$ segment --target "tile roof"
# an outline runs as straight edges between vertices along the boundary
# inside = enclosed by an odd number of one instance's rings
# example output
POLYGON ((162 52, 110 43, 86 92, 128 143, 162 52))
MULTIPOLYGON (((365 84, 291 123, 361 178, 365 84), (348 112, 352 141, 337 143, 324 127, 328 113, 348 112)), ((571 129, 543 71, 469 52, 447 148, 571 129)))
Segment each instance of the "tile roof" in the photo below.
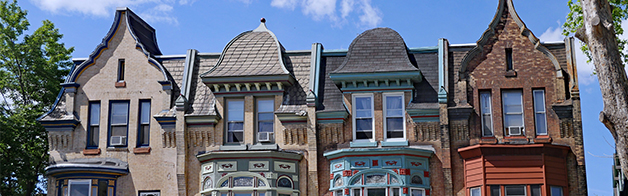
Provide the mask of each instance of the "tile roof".
POLYGON ((198 60, 195 63, 194 69, 192 73, 192 82, 190 88, 190 93, 188 102, 190 106, 186 112, 186 115, 216 115, 215 102, 215 98, 210 88, 205 85, 199 75, 211 69, 215 65, 219 58, 212 58, 205 56, 197 55, 198 60))
POLYGON ((185 64, 185 58, 178 58, 180 59, 175 59, 165 60, 161 62, 162 64, 170 74, 175 82, 177 87, 176 89, 180 89, 183 79, 183 75, 185 64))
POLYGON ((354 39, 350 46, 345 60, 340 67, 330 73, 338 74, 343 73, 362 73, 385 72, 410 71, 419 71, 410 61, 408 55, 407 48, 403 39, 397 32, 389 28, 375 28, 364 32, 354 39))
POLYGON ((338 87, 334 83, 331 79, 328 73, 337 68, 342 62, 346 58, 343 56, 339 57, 322 57, 321 70, 321 75, 324 75, 321 80, 322 90, 324 92, 319 92, 319 100, 322 100, 322 103, 318 106, 317 111, 346 111, 346 110, 343 104, 343 97, 342 93, 338 87))
POLYGON ((272 75, 287 75, 288 73, 284 65, 282 57, 283 48, 277 40, 273 33, 266 28, 265 23, 261 23, 259 27, 255 30, 242 33, 234 38, 225 48, 217 65, 206 73, 202 74, 202 77, 238 77, 249 76, 272 75))

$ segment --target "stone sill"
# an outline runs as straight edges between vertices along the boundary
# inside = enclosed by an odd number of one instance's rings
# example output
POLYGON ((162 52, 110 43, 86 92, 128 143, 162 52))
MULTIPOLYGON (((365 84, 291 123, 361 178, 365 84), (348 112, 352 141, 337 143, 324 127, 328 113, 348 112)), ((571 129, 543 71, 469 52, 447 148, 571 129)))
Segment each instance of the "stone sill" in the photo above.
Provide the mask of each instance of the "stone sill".
POLYGON ((126 82, 124 81, 118 81, 115 83, 115 87, 118 88, 125 88, 126 86, 126 82))
POLYGON ((276 150, 278 149, 278 145, 276 144, 263 144, 259 143, 257 144, 251 145, 247 148, 250 150, 276 150))
POLYGON ((350 147, 377 147, 377 142, 375 141, 366 141, 362 142, 350 142, 350 147))
POLYGON ((247 145, 243 144, 238 144, 240 145, 235 144, 237 145, 223 145, 219 147, 219 150, 230 151, 238 151, 247 150, 247 145))
POLYGON ((107 147, 107 149, 105 150, 110 151, 127 151, 128 153, 128 148, 126 147, 107 147))
POLYGON ((397 146, 409 146, 409 142, 407 140, 405 141, 382 141, 381 144, 382 147, 397 146))
POLYGON ((136 154, 149 154, 151 151, 151 147, 137 147, 139 148, 134 148, 133 153, 136 154))
POLYGON ((83 155, 99 155, 101 152, 100 148, 96 148, 98 149, 84 149, 83 151, 83 155))

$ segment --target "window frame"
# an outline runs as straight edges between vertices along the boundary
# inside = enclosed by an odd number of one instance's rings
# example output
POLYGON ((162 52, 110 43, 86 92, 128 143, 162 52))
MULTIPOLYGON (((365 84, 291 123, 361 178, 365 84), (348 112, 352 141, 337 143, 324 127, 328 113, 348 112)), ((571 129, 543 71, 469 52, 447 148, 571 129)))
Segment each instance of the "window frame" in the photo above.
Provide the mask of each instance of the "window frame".
POLYGON ((67 195, 71 195, 72 185, 73 183, 80 184, 85 184, 85 183, 89 186, 87 195, 89 195, 91 196, 92 188, 92 180, 90 179, 69 179, 68 182, 67 195))
POLYGON ((88 107, 88 117, 87 132, 87 136, 86 149, 97 149, 99 146, 100 127, 101 115, 102 109, 100 101, 90 101, 88 107), (98 123, 94 125, 92 123, 92 117, 97 114, 98 123), (94 105, 98 105, 98 112, 94 114, 94 105), (95 145, 90 145, 90 144, 94 138, 95 140, 95 145), (94 131, 93 128, 98 128, 98 131, 94 131), (95 139, 94 135, 96 135, 95 139))
POLYGON ((123 59, 118 59, 118 67, 117 82, 124 82, 125 80, 125 59, 121 58, 123 59))
POLYGON ((482 191, 481 186, 476 186, 478 187, 473 187, 469 188, 469 196, 475 196, 477 195, 473 195, 473 191, 476 190, 478 190, 480 195, 477 196, 482 196, 482 191))
MULTIPOLYGON (((524 191, 522 196, 527 196, 528 192, 527 187, 529 186, 525 185, 506 185, 502 186, 504 187, 504 195, 507 196, 512 196, 510 195, 508 195, 508 188, 511 187, 523 188, 523 192, 524 191)), ((513 196, 517 196, 519 195, 511 195, 513 196)))
POLYGON ((426 192, 424 188, 409 188, 409 191, 408 196, 412 196, 412 191, 415 190, 420 190, 422 192, 421 196, 426 196, 426 192))
POLYGON ((534 117, 535 131, 536 135, 548 135, 547 112, 547 110, 545 102, 546 98, 544 89, 536 89, 532 91, 533 102, 534 104, 533 111, 534 109, 534 117), (537 121, 537 114, 543 114, 543 118, 544 118, 543 122, 545 128, 544 133, 540 133, 539 130, 539 125, 537 121), (538 92, 542 93, 542 100, 536 100, 536 96, 534 95, 538 92), (543 111, 537 111, 537 104, 542 104, 543 111))
MULTIPOLYGON (((407 139, 405 116, 406 112, 405 107, 405 93, 403 92, 395 92, 393 93, 382 93, 383 99, 383 104, 382 102, 383 108, 383 121, 384 141, 406 141, 407 139), (389 117, 392 118, 397 118, 401 117, 402 121, 402 131, 403 137, 401 138, 389 138, 387 137, 388 133, 388 130, 387 121, 389 117), (400 97, 401 99, 401 109, 402 113, 401 116, 388 116, 387 114, 388 106, 387 101, 388 97, 400 97)), ((374 104, 372 108, 374 111, 374 104)))
POLYGON ((107 146, 110 147, 121 147, 123 148, 128 146, 128 138, 129 122, 130 102, 129 100, 110 100, 109 102, 109 106, 108 111, 109 109, 108 122, 108 133, 107 146), (121 124, 113 124, 112 121, 113 105, 118 103, 126 103, 127 108, 126 113, 126 123, 123 125, 126 127, 125 144, 126 145, 112 146, 110 142, 112 136, 113 138, 112 131, 114 126, 124 126, 121 124))
MULTIPOLYGON (((352 117, 353 141, 356 142, 374 142, 375 140, 375 129, 374 108, 374 97, 373 93, 365 93, 363 94, 352 94, 352 117), (371 131, 371 139, 357 139, 357 128, 356 119, 357 121, 356 114, 357 114, 356 109, 356 98, 360 98, 358 97, 366 97, 370 98, 371 102, 370 103, 370 107, 371 131)), ((367 118, 359 118, 362 119, 369 119, 367 118)))
POLYGON ((506 68, 507 71, 510 71, 514 70, 513 61, 513 57, 512 52, 513 54, 513 49, 511 48, 505 48, 506 68))
POLYGON ((271 97, 264 97, 260 98, 256 98, 255 103, 255 132, 254 130, 255 135, 255 139, 257 143, 263 143, 258 140, 258 137, 257 137, 260 132, 260 128, 259 123, 262 122, 271 122, 272 124, 272 132, 268 132, 273 136, 270 139, 270 143, 274 143, 274 139, 275 133, 274 134, 275 118, 274 112, 275 108, 275 99, 271 97), (272 103, 272 111, 268 112, 260 112, 259 110, 260 104, 261 106, 260 101, 271 101, 272 103), (260 121, 260 113, 268 113, 272 114, 273 118, 272 120, 268 120, 260 121))
POLYGON ((235 99, 227 99, 225 102, 225 132, 224 141, 223 143, 227 145, 240 145, 244 144, 246 135, 244 134, 245 130, 245 100, 242 98, 239 98, 235 99), (233 123, 232 122, 236 123, 241 122, 242 124, 242 130, 237 130, 233 132, 241 132, 242 134, 242 141, 236 142, 229 142, 229 133, 231 132, 229 128, 229 123, 233 123), (242 121, 230 121, 229 116, 229 114, 233 112, 234 111, 230 111, 230 109, 229 104, 232 102, 241 102, 242 104, 242 121))
POLYGON ((152 111, 151 104, 152 106, 151 101, 150 99, 141 99, 143 100, 139 100, 138 107, 138 120, 137 125, 138 123, 137 136, 137 147, 146 147, 150 146, 150 124, 152 111), (143 105, 144 103, 148 103, 148 114, 144 114, 143 112, 144 110, 143 105), (147 115, 148 122, 144 123, 143 121, 142 123, 142 115, 147 115), (142 142, 144 134, 148 135, 146 136, 147 142, 146 140, 144 145, 142 142), (144 129, 141 128, 145 125, 147 128, 146 133, 143 133, 144 129))
POLYGON ((479 92, 480 100, 480 118, 482 129, 482 137, 494 137, 495 135, 494 129, 493 124, 494 126, 492 111, 492 94, 490 90, 482 90, 479 92), (484 118, 486 114, 489 117, 490 121, 490 125, 485 125, 484 118), (484 104, 483 95, 485 95, 488 94, 488 99, 487 104, 484 104), (486 132, 485 128, 489 128, 490 134, 490 135, 485 134, 486 132), (484 105, 488 105, 488 114, 487 111, 484 111, 484 105))
POLYGON ((501 94, 502 104, 502 109, 503 125, 504 135, 507 136, 525 136, 525 129, 526 131, 525 124, 525 116, 523 91, 520 89, 511 89, 509 90, 502 90, 501 94), (507 92, 518 92, 521 97, 521 101, 520 103, 521 113, 518 115, 521 115, 522 128, 521 133, 520 135, 510 135, 510 133, 508 129, 509 126, 507 126, 506 115, 515 115, 514 113, 508 114, 506 111, 506 102, 505 104, 506 99, 504 97, 505 93, 509 93, 507 92))

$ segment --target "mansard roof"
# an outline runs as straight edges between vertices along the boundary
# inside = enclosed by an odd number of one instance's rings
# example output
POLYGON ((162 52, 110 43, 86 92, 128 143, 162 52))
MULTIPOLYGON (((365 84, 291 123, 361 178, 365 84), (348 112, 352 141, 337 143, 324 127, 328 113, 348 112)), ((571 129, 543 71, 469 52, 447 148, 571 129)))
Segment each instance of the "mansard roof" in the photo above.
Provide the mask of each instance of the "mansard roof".
POLYGON ((364 32, 354 39, 349 48, 346 59, 341 66, 335 70, 331 72, 332 74, 353 73, 393 72, 410 71, 420 71, 410 61, 408 55, 407 48, 403 39, 397 32, 389 28, 375 28, 364 32))
POLYGON ((200 76, 204 78, 217 77, 235 77, 258 76, 266 76, 289 75, 284 63, 282 54, 284 50, 274 34, 266 28, 265 21, 263 18, 261 24, 255 30, 243 32, 231 40, 224 49, 222 53, 219 61, 214 68, 200 76))

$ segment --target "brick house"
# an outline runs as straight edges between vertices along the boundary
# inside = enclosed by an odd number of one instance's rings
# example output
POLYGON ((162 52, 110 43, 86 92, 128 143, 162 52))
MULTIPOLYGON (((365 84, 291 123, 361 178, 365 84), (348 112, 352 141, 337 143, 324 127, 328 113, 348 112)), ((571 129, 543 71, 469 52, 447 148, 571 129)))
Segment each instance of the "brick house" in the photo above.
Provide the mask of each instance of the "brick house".
POLYGON ((330 196, 409 195, 415 196, 438 195, 474 196, 479 195, 587 195, 579 96, 573 42, 569 37, 562 42, 542 43, 529 31, 514 10, 511 0, 499 0, 497 12, 489 27, 475 44, 450 44, 447 39, 435 40, 436 46, 408 47, 399 33, 389 28, 375 28, 358 35, 346 50, 327 50, 319 43, 312 44, 309 50, 286 50, 262 19, 258 27, 235 36, 220 53, 204 53, 191 49, 180 55, 161 55, 152 27, 127 8, 119 8, 109 32, 88 58, 77 59, 52 110, 38 120, 49 132, 50 164, 46 171, 49 195, 178 195, 271 196, 326 195, 330 196))

